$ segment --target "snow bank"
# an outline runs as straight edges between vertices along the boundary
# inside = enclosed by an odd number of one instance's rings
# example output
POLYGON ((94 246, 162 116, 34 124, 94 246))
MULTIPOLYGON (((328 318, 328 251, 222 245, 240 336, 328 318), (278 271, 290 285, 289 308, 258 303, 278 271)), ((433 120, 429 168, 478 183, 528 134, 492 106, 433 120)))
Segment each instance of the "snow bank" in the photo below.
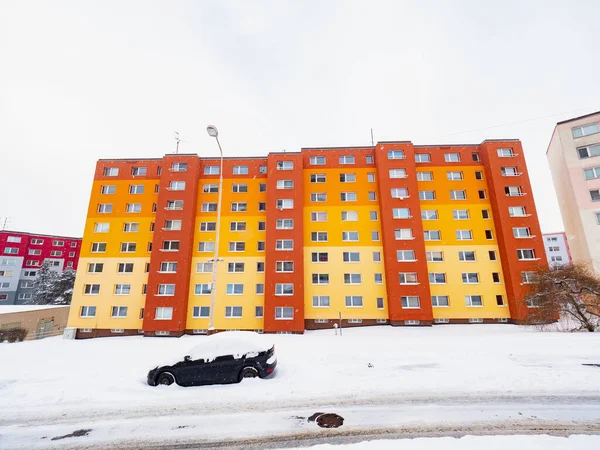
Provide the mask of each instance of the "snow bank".
POLYGON ((24 312, 38 310, 60 308, 68 308, 68 305, 2 305, 0 308, 0 314, 6 314, 24 312))
POLYGON ((266 336, 253 332, 233 331, 223 332, 208 336, 186 354, 190 355, 192 360, 203 359, 208 362, 219 356, 226 355, 233 355, 235 359, 244 355, 255 356, 259 353, 268 350, 273 346, 273 342, 266 336))

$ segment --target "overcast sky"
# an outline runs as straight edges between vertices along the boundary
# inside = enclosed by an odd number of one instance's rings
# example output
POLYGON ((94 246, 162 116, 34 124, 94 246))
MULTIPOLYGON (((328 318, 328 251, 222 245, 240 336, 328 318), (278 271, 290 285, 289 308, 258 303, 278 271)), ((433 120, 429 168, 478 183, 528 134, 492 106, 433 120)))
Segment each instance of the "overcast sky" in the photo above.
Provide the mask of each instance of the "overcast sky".
POLYGON ((216 157, 215 142, 205 134, 206 124, 217 124, 226 156, 266 155, 269 151, 298 151, 301 147, 370 145, 370 127, 374 128, 375 140, 412 140, 415 144, 478 143, 487 138, 520 138, 523 142, 543 232, 563 230, 545 153, 555 122, 600 109, 600 31, 600 1, 371 1, 52 1, 0 0, 0 217, 10 217, 7 229, 82 236, 95 163, 100 158, 159 157, 174 150, 173 132, 178 130, 183 140, 181 151, 216 157))

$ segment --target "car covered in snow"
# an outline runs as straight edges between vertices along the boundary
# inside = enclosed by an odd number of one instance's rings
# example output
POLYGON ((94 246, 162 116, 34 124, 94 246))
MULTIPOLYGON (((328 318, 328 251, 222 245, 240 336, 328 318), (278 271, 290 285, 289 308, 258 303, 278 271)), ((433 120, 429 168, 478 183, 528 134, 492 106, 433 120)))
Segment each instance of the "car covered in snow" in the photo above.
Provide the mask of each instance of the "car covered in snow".
POLYGON ((147 378, 148 384, 152 386, 177 384, 181 386, 193 386, 213 384, 223 384, 240 382, 245 378, 252 378, 256 377, 265 378, 273 374, 277 363, 274 346, 267 337, 251 332, 223 332, 200 338, 201 342, 189 351, 181 360, 170 365, 160 365, 149 371, 147 378))

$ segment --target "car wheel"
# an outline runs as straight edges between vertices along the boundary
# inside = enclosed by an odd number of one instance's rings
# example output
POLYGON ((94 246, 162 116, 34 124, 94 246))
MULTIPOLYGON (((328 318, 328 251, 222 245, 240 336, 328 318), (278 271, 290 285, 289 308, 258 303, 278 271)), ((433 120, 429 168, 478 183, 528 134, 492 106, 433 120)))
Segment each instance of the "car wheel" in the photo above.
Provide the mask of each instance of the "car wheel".
POLYGON ((244 378, 254 378, 259 376, 258 371, 254 367, 248 366, 249 367, 244 367, 241 371, 239 375, 239 379, 240 383, 244 378))
POLYGON ((166 372, 160 374, 157 380, 157 384, 162 385, 169 385, 174 384, 175 380, 174 376, 170 373, 166 372))

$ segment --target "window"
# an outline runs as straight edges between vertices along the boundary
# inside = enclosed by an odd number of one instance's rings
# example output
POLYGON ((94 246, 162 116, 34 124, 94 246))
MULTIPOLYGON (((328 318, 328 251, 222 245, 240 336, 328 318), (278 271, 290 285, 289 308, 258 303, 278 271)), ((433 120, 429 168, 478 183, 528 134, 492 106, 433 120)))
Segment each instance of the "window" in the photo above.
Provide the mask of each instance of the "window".
POLYGON ((10 287, 10 283, 8 282, 0 282, 0 289, 9 289, 10 287))
POLYGON ((256 295, 264 295, 264 284, 260 283, 258 283, 257 285, 256 283, 255 291, 256 295))
POLYGON ((233 242, 229 242, 229 252, 245 252, 245 242, 241 241, 237 241, 233 242))
POLYGON ((446 274, 444 273, 429 273, 429 280, 430 284, 445 284, 446 282, 446 274))
MULTIPOLYGON (((34 286, 34 282, 32 281, 21 281, 20 283, 20 287, 23 288, 33 288, 34 286)), ((9 283, 5 283, 3 284, 7 284, 9 283)))
POLYGON ((204 171, 204 175, 219 175, 220 171, 220 167, 218 166, 205 166, 204 171))
POLYGON ((440 295, 436 296, 432 296, 432 306, 435 307, 448 307, 449 305, 449 297, 446 295, 440 295))
POLYGON ((85 284, 84 287, 84 294, 87 295, 98 295, 100 292, 100 284, 85 284))
POLYGON ((415 161, 418 163, 427 163, 431 162, 431 159, 430 154, 427 154, 415 153, 415 161))
POLYGON ((358 221, 358 212, 356 211, 342 211, 341 214, 341 220, 344 221, 358 221))
POLYGON ((413 236, 412 229, 395 229, 395 239, 398 240, 412 240, 413 236))
POLYGON ((517 172, 517 168, 515 167, 501 167, 501 170, 502 176, 508 177, 509 176, 517 176, 521 174, 517 172))
POLYGON ((484 210, 480 211, 482 212, 482 218, 485 219, 489 219, 490 215, 489 217, 489 210, 484 209, 484 210))
POLYGON ((116 186, 114 185, 102 185, 101 188, 101 194, 115 194, 116 190, 116 186))
POLYGON ((356 182, 356 175, 353 173, 341 173, 339 177, 340 177, 340 181, 341 183, 345 183, 356 182))
POLYGON ((132 176, 146 176, 147 172, 147 168, 145 167, 133 167, 132 170, 132 176))
POLYGON ((214 242, 199 242, 198 245, 198 252, 214 252, 215 244, 214 242))
POLYGON ((130 185, 129 188, 129 194, 143 194, 144 192, 144 185, 130 185))
POLYGON ((277 170, 293 170, 294 168, 294 162, 292 161, 277 161, 276 166, 277 170))
POLYGON ((478 195, 479 199, 485 199, 487 198, 486 191, 484 190, 478 190, 478 195))
POLYGON ((493 234, 492 230, 485 230, 485 234, 486 240, 493 240, 493 234))
POLYGON ((458 153, 446 153, 444 156, 445 162, 459 162, 461 161, 460 154, 458 153))
POLYGON ((399 273, 399 283, 402 284, 418 284, 418 276, 416 272, 408 272, 406 273, 399 273))
POLYGON ((499 273, 495 272, 492 273, 492 278, 494 283, 500 283, 500 277, 499 273))
POLYGON ((139 223, 125 222, 123 228, 123 232, 138 232, 139 228, 139 223))
POLYGON ((266 174, 267 172, 267 166, 265 165, 260 165, 259 168, 259 173, 262 174, 266 174))
POLYGON ((521 277, 523 285, 524 284, 530 284, 535 283, 535 279, 536 273, 531 271, 523 271, 525 272, 521 272, 521 277))
POLYGON ((453 210, 453 216, 454 220, 468 220, 469 218, 469 211, 467 210, 453 210))
POLYGON ((227 284, 226 290, 226 294, 229 295, 243 295, 243 289, 244 285, 242 284, 227 284))
POLYGON ((437 210, 421 210, 422 220, 437 220, 438 218, 438 214, 437 210))
POLYGON ((293 219, 277 219, 276 222, 276 229, 280 230, 283 229, 293 229, 294 227, 294 223, 293 219))
POLYGON ((383 277, 382 273, 374 273, 374 280, 375 284, 382 284, 383 282, 383 277))
POLYGON ((483 172, 481 171, 475 171, 475 179, 478 180, 483 180, 483 172))
POLYGON ((263 221, 259 221, 258 224, 258 231, 266 231, 266 222, 263 221))
POLYGON ((367 173, 367 182, 375 182, 375 173, 367 173))
POLYGON ((31 242, 32 245, 42 245, 44 241, 45 240, 40 239, 32 239, 31 242))
POLYGON ((390 169, 389 172, 389 177, 392 179, 407 178, 406 169, 390 169))
POLYGON ((140 213, 143 205, 135 203, 129 204, 129 202, 126 206, 126 212, 129 213, 140 213))
POLYGON ((206 306, 199 306, 201 307, 195 306, 197 307, 193 307, 193 317, 196 318, 206 318, 210 316, 210 307, 206 306))
POLYGON ((463 284, 478 284, 479 282, 479 278, 478 273, 462 273, 462 280, 463 284))
POLYGON ((441 240, 441 232, 438 230, 424 230, 424 240, 430 241, 433 240, 441 240))
POLYGON ((573 138, 577 138, 593 134, 600 132, 600 123, 591 123, 593 124, 588 124, 572 128, 572 132, 573 138))
POLYGON ((278 320, 293 320, 294 316, 294 309, 291 307, 276 307, 275 310, 275 319, 278 320))
POLYGON ((342 234, 342 241, 347 242, 358 242, 359 240, 359 235, 357 231, 343 231, 342 234))
POLYGON ((294 188, 294 184, 293 180, 277 180, 276 184, 276 188, 280 190, 287 190, 292 189, 294 188))
POLYGON ((513 227, 513 234, 515 238, 527 238, 531 237, 530 230, 528 227, 513 227))
POLYGON ((313 273, 312 276, 312 284, 317 284, 324 285, 329 284, 329 274, 318 274, 313 273))
POLYGON ((313 202, 326 202, 327 200, 327 194, 325 193, 311 193, 310 196, 310 201, 313 202))
POLYGON ((443 262, 444 260, 443 256, 443 252, 439 251, 429 251, 427 252, 426 253, 426 258, 428 262, 443 262))
POLYGON ((480 157, 479 153, 473 152, 472 155, 472 161, 477 162, 479 162, 480 161, 480 157))
POLYGON ((497 306, 505 306, 503 296, 501 295, 496 295, 496 300, 497 306))
POLYGON ((397 250, 397 261, 401 262, 402 261, 416 261, 415 256, 415 252, 412 250, 397 250))
POLYGON ((312 252, 311 254, 311 258, 312 262, 315 262, 324 263, 328 262, 328 253, 326 252, 312 252))
POLYGON ((94 228, 94 232, 99 233, 105 233, 109 231, 110 225, 109 223, 95 223, 94 228))
MULTIPOLYGON (((37 275, 37 271, 33 270, 27 270, 25 271, 24 272, 24 277, 34 277, 37 275)), ((12 276, 12 272, 6 272, 9 274, 5 275, 6 276, 12 276)))
POLYGON ((200 231, 203 232, 209 232, 216 231, 216 222, 201 222, 200 225, 200 231))
POLYGON ((178 263, 176 262, 161 262, 160 271, 159 269, 160 272, 171 273, 176 273, 177 271, 177 267, 178 263))
POLYGON ((402 308, 408 309, 415 308, 420 308, 420 300, 419 296, 402 296, 401 298, 401 302, 402 308))
POLYGON ((391 191, 391 197, 394 198, 399 198, 401 199, 408 198, 408 189, 406 188, 392 188, 391 191))
POLYGON ((172 172, 186 172, 187 170, 188 164, 183 162, 176 162, 172 164, 171 169, 172 172))
POLYGON ((309 164, 312 165, 323 165, 326 163, 326 159, 325 156, 311 156, 309 160, 309 164))
POLYGON ((600 201, 600 189, 596 189, 594 190, 590 190, 590 197, 592 201, 600 201))
POLYGON ((459 260, 462 261, 476 261, 475 254, 475 252, 473 251, 459 251, 459 260))
POLYGON ((463 173, 460 171, 449 171, 451 172, 447 172, 447 179, 450 180, 463 180, 463 173))
POLYGON ((456 230, 456 239, 459 240, 471 240, 472 238, 472 231, 470 230, 456 230))
POLYGON ((120 251, 126 253, 131 252, 135 252, 136 250, 136 243, 128 242, 123 242, 125 243, 121 243, 120 251))
POLYGON ((258 241, 257 244, 257 251, 265 251, 265 249, 266 243, 263 241, 258 241))
POLYGON ((95 317, 96 313, 96 306, 82 306, 80 310, 80 317, 95 317))
POLYGON ((450 193, 450 198, 453 200, 466 200, 466 191, 464 190, 451 190, 450 193))
POLYGON ((347 155, 345 156, 340 156, 339 159, 339 164, 355 164, 355 157, 351 155, 347 155))
POLYGON ((326 175, 324 174, 311 174, 310 177, 310 182, 313 183, 325 183, 326 181, 326 175))
POLYGON ((495 251, 489 251, 488 253, 490 261, 495 261, 497 260, 496 253, 495 251))
POLYGON ((246 231, 247 228, 246 223, 247 222, 230 222, 230 231, 246 231))
POLYGON ((517 251, 517 255, 519 260, 535 260, 535 253, 533 249, 518 249, 517 251))
POLYGON ((435 191, 431 190, 429 191, 419 191, 419 199, 422 200, 435 200, 435 191))
POLYGON ((551 256, 551 261, 554 262, 561 262, 562 260, 562 256, 551 256))
MULTIPOLYGON (((134 263, 118 263, 117 268, 117 272, 120 273, 133 273, 134 265, 134 263)), ((175 264, 177 263, 172 263, 175 264)))
POLYGON ((431 172, 417 172, 417 181, 433 181, 433 173, 431 172))
POLYGON ((231 205, 231 212, 246 212, 247 210, 247 203, 243 202, 232 202, 231 205))
POLYGON ((519 206, 510 206, 508 207, 509 211, 509 215, 512 217, 524 217, 527 215, 526 212, 525 207, 519 206))
POLYGON ((247 175, 248 173, 248 166, 233 166, 233 175, 247 175))
POLYGON ((391 150, 389 151, 388 152, 388 160, 403 159, 405 159, 405 155, 403 150, 391 150))
POLYGON ((408 208, 393 208, 392 213, 393 211, 393 218, 396 219, 407 219, 412 217, 410 214, 410 209, 408 208))
POLYGON ((377 199, 376 192, 369 191, 368 193, 368 197, 369 201, 376 201, 377 199))
POLYGON ((289 239, 287 240, 276 240, 276 250, 293 250, 294 246, 294 244, 293 240, 289 239))
MULTIPOLYGON (((289 273, 294 272, 294 262, 292 261, 277 261, 276 264, 276 272, 285 273, 289 273)), ((312 254, 315 255, 315 253, 312 254)))
POLYGON ((165 223, 164 230, 181 230, 182 225, 182 221, 180 220, 166 220, 165 223))
POLYGON ((596 144, 588 146, 579 148, 577 150, 580 159, 585 159, 587 158, 600 156, 600 144, 596 144))
POLYGON ((499 148, 498 147, 497 152, 498 157, 511 157, 515 156, 512 148, 499 148))
POLYGON ((600 224, 600 212, 596 212, 595 214, 596 218, 598 224, 600 224))
POLYGON ((520 186, 506 186, 504 189, 506 197, 507 196, 521 196, 523 195, 520 186))
POLYGON ((106 250, 106 243, 92 243, 91 253, 96 253, 105 252, 106 250))
POLYGON ((378 219, 378 215, 377 211, 370 211, 369 216, 371 221, 377 221, 378 219))
POLYGON ((345 301, 346 307, 362 307, 363 305, 363 300, 362 296, 345 296, 345 301))
POLYGON ((175 284, 159 284, 158 287, 158 295, 161 296, 173 296, 175 293, 175 284))
POLYGON ((245 263, 241 262, 237 262, 232 263, 228 263, 228 272, 231 273, 243 273, 245 268, 245 263))
POLYGON ((293 295, 294 291, 294 285, 291 283, 277 283, 275 287, 275 295, 282 296, 288 296, 293 295))
POLYGON ((97 212, 100 213, 112 213, 112 204, 98 204, 98 207, 97 212))
POLYGON ((313 307, 317 307, 321 308, 330 306, 330 297, 328 296, 313 296, 312 299, 312 303, 313 307))
POLYGON ((263 262, 257 262, 257 264, 256 269, 257 273, 263 273, 265 270, 265 263, 263 262))
POLYGON ((327 232, 311 232, 311 241, 314 242, 327 242, 328 238, 328 236, 327 232))
POLYGON ((372 155, 366 155, 365 160, 366 164, 374 164, 374 156, 372 155))
POLYGON ((360 252, 343 252, 343 261, 346 262, 360 262, 360 252))
POLYGON ((194 294, 197 295, 210 295, 212 291, 211 290, 211 284, 207 283, 203 284, 196 284, 195 287, 194 294))
POLYGON ((128 295, 130 294, 131 286, 130 284, 116 284, 114 290, 114 294, 117 295, 128 295))
MULTIPOLYGON (((166 209, 169 210, 182 210, 184 204, 183 200, 168 200, 166 209)), ((202 206, 202 212, 214 211, 216 212, 216 208, 217 204, 216 203, 210 204, 212 203, 203 203, 202 206), (214 205, 214 209, 210 209, 206 206, 204 205, 214 205)))
POLYGON ((259 192, 266 192, 267 188, 267 185, 264 183, 260 183, 259 186, 259 192))
POLYGON ((558 246, 551 246, 547 248, 549 249, 547 250, 552 251, 560 251, 560 247, 558 246))
POLYGON ((179 241, 171 240, 165 240, 167 241, 163 241, 162 248, 163 251, 178 251, 180 242, 179 241))
POLYGON ((466 302, 466 306, 483 306, 482 300, 482 296, 480 295, 466 295, 465 298, 466 302))
POLYGON ((106 167, 103 172, 104 174, 104 176, 118 176, 119 170, 118 168, 110 167, 106 167))
POLYGON ((585 169, 584 172, 585 179, 588 180, 599 178, 600 178, 600 167, 594 167, 596 168, 585 169))
POLYGON ((344 284, 361 284, 362 282, 362 278, 361 274, 353 273, 345 273, 344 276, 344 284))
POLYGON ((357 196, 356 192, 343 192, 340 194, 340 198, 342 202, 353 202, 357 200, 357 196))
POLYGON ((293 209, 294 205, 294 200, 292 199, 277 199, 276 204, 277 209, 281 210, 288 209, 293 209))

